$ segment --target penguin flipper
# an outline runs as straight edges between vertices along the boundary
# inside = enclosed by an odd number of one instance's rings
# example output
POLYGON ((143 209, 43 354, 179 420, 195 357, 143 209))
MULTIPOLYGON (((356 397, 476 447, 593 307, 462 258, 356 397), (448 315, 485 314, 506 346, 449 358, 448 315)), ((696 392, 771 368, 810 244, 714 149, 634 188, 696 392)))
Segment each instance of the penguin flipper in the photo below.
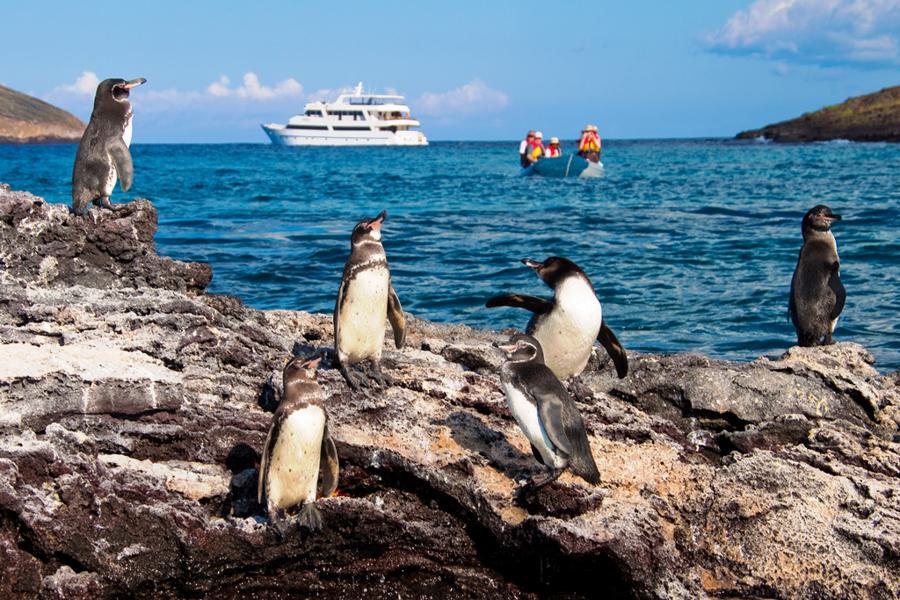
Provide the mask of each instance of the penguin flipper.
POLYGON ((834 269, 829 279, 829 286, 835 295, 835 299, 836 301, 830 316, 832 321, 833 321, 839 317, 845 305, 846 299, 846 292, 839 275, 837 263, 835 264, 834 269))
POLYGON ((330 497, 337 489, 339 473, 339 461, 336 447, 330 434, 327 422, 323 434, 320 458, 320 468, 322 471, 322 497, 330 497))
POLYGON ((582 418, 574 402, 560 382, 555 379, 555 385, 542 385, 533 392, 538 408, 541 423, 548 437, 555 446, 569 457, 569 465, 573 472, 592 484, 600 483, 600 474, 593 457, 590 445, 582 418))
POLYGON ((607 326, 605 321, 601 321, 601 326, 597 338, 600 343, 604 348, 612 359, 616 369, 617 374, 620 379, 625 377, 628 372, 628 362, 627 355, 625 350, 611 329, 607 326))
POLYGON ((334 341, 334 348, 335 356, 340 360, 339 354, 340 340, 340 317, 345 295, 345 286, 347 268, 345 266, 345 274, 342 278, 342 282, 339 289, 337 298, 335 303, 335 307, 333 315, 334 341))
POLYGON ((280 433, 280 429, 285 420, 285 414, 279 409, 275 414, 266 441, 260 462, 257 499, 259 504, 264 505, 266 500, 267 493, 266 486, 270 464, 270 456, 280 433))
POLYGON ((565 402, 571 401, 561 383, 554 379, 555 385, 539 385, 533 388, 531 392, 537 406, 541 424, 547 436, 554 446, 563 453, 569 456, 572 452, 572 445, 566 430, 563 417, 565 402))
MULTIPOLYGON (((800 264, 798 259, 798 264, 792 277, 789 296, 788 309, 788 317, 792 324, 797 328, 798 324, 797 311, 795 301, 795 294, 797 290, 798 280, 798 273, 800 264)), ((801 258, 802 256, 802 250, 801 252, 801 258)))
POLYGON ((486 302, 485 306, 489 308, 496 307, 508 307, 523 308, 537 315, 543 314, 548 312, 552 309, 553 303, 549 300, 532 296, 520 294, 503 294, 491 298, 486 302))
POLYGON ((402 348, 404 344, 406 335, 405 319, 400 301, 391 283, 388 296, 388 300, 387 317, 393 330, 395 345, 397 349, 402 348))
POLYGON ((127 192, 131 186, 133 179, 133 164, 129 148, 121 138, 117 138, 109 144, 109 153, 115 164, 122 192, 127 192))

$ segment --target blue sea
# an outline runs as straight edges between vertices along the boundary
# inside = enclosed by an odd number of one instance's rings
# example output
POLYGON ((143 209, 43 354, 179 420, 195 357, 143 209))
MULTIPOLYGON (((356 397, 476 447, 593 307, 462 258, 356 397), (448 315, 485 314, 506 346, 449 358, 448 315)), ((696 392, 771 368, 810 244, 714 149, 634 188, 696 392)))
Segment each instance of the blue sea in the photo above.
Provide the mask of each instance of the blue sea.
MULTIPOLYGON (((840 143, 789 145, 716 140, 604 141, 605 177, 596 180, 520 178, 516 142, 435 143, 426 148, 283 148, 264 144, 132 146, 136 177, 132 191, 114 194, 113 203, 140 196, 151 199, 159 210, 158 252, 180 259, 209 262, 215 271, 210 291, 237 295, 252 307, 331 312, 349 247, 349 233, 357 221, 388 209, 383 235, 397 291, 406 310, 422 318, 486 328, 523 327, 529 318, 523 310, 482 308, 492 294, 514 291, 549 296, 547 288, 518 259, 563 255, 577 262, 589 274, 603 303, 604 317, 628 349, 649 352, 697 352, 718 358, 750 360, 762 355, 778 355, 796 341, 786 313, 789 285, 801 244, 800 220, 807 209, 823 202, 845 218, 834 227, 848 301, 834 337, 861 343, 872 351, 882 372, 900 368, 900 145, 840 143)), ((53 201, 67 203, 75 146, 0 146, 0 180, 53 201)))

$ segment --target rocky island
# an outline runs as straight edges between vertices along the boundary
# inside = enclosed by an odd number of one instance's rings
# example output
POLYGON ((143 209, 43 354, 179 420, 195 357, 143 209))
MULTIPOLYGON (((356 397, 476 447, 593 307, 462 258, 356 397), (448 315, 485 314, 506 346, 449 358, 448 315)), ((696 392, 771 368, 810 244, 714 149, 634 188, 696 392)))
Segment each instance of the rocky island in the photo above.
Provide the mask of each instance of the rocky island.
POLYGON ((195 596, 268 598, 300 593, 323 598, 527 598, 560 595, 567 597, 685 598, 726 597, 890 598, 900 596, 900 371, 881 376, 865 348, 846 342, 822 348, 792 348, 783 355, 739 364, 688 354, 631 354, 631 373, 620 381, 611 364, 595 357, 583 378, 594 398, 579 403, 602 480, 595 488, 568 474, 525 501, 516 497, 516 483, 539 469, 498 388, 499 354, 489 345, 502 334, 428 322, 409 316, 408 347, 385 353, 385 367, 396 383, 385 391, 350 392, 337 370, 326 366, 319 373, 341 462, 339 495, 320 501, 325 529, 280 539, 267 525, 255 501, 258 460, 280 392, 280 370, 291 355, 326 350, 332 344, 331 316, 296 311, 251 309, 234 297, 205 293, 212 276, 210 266, 158 257, 155 250, 156 209, 144 199, 76 218, 67 208, 2 186, 0 203, 0 597, 86 598, 195 596))
POLYGON ((73 115, 46 102, 0 85, 0 143, 24 144, 33 143, 78 143, 86 126, 82 121, 73 115))
POLYGON ((766 126, 760 129, 745 131, 736 135, 737 139, 763 138, 778 142, 807 142, 837 140, 841 139, 862 142, 900 142, 900 86, 893 86, 871 94, 850 98, 844 102, 815 111, 794 119, 766 126))

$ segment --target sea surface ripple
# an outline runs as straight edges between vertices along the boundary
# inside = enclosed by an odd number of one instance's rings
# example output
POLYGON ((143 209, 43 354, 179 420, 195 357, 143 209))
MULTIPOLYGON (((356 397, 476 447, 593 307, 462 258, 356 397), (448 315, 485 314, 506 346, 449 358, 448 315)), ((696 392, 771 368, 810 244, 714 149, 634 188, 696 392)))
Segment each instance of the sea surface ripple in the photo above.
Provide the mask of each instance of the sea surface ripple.
MULTIPOLYGON (((900 144, 839 144, 781 145, 723 140, 612 141, 605 142, 606 177, 597 180, 520 178, 514 142, 435 143, 426 148, 283 148, 260 144, 210 145, 134 145, 135 181, 132 191, 114 194, 113 203, 146 196, 159 210, 158 252, 180 259, 209 262, 215 271, 211 292, 235 294, 254 307, 331 312, 349 247, 349 232, 358 220, 389 210, 383 237, 397 291, 406 310, 424 318, 488 328, 524 327, 529 317, 522 310, 482 308, 492 294, 514 291, 547 296, 549 291, 519 259, 566 255, 588 272, 603 303, 604 317, 628 349, 658 352, 686 351, 739 360, 779 354, 796 341, 787 314, 788 289, 801 244, 800 221, 806 209, 825 203, 845 218, 835 228, 848 300, 834 337, 861 343, 874 353, 881 372, 900 368, 900 144)), ((0 146, 0 180, 56 202, 68 202, 74 146, 0 146)))

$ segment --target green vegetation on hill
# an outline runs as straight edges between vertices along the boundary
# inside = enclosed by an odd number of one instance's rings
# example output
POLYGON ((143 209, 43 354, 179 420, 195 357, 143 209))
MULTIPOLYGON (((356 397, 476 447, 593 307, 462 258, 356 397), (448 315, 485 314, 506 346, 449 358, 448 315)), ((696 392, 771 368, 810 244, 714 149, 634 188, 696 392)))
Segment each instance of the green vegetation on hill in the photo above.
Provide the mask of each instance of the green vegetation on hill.
POLYGON ((895 86, 870 94, 851 98, 842 103, 826 107, 817 111, 805 114, 798 118, 770 125, 760 129, 741 132, 735 137, 742 139, 763 137, 778 142, 804 142, 843 139, 855 141, 877 141, 900 142, 900 86, 895 86))
POLYGON ((73 115, 46 102, 0 85, 0 143, 62 143, 79 141, 85 127, 84 123, 73 115))

